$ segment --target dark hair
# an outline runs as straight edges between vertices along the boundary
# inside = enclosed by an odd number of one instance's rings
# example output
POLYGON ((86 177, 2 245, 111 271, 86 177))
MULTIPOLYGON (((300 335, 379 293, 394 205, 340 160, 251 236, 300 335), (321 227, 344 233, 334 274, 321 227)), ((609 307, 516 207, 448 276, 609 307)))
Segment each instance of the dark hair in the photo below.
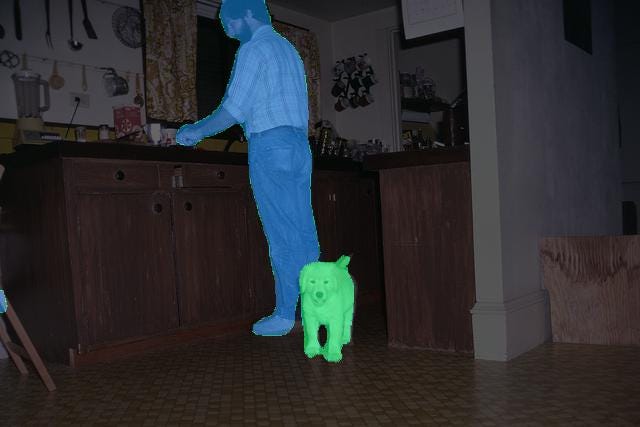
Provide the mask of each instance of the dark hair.
POLYGON ((242 18, 246 16, 246 11, 251 9, 253 17, 257 20, 267 24, 271 24, 271 18, 265 2, 265 0, 224 0, 221 5, 219 15, 221 19, 227 18, 234 19, 242 18))

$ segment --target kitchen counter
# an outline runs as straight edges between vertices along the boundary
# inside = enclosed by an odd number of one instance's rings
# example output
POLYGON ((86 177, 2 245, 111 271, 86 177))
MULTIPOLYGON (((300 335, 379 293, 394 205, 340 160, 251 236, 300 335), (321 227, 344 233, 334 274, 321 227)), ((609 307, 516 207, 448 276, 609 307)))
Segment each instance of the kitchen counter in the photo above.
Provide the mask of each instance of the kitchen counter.
POLYGON ((383 250, 388 340, 389 346, 420 348, 469 354, 473 352, 473 337, 470 311, 475 301, 475 291, 469 148, 465 146, 453 148, 397 152, 366 156, 363 169, 378 172, 381 203, 381 216, 383 227, 383 250))
MULTIPOLYGON (((179 146, 162 147, 116 143, 112 142, 90 142, 86 143, 66 142, 54 142, 44 145, 17 145, 15 153, 0 155, 0 164, 7 166, 22 166, 44 160, 55 158, 85 158, 153 161, 162 162, 174 162, 237 165, 248 165, 248 157, 247 153, 241 153, 201 150, 179 146)), ((335 158, 337 159, 314 159, 314 169, 325 170, 362 172, 362 163, 347 159, 335 158)))
POLYGON ((364 160, 363 169, 371 171, 408 167, 441 164, 459 162, 468 162, 470 158, 468 146, 457 146, 459 147, 442 148, 384 153, 366 156, 364 160))
MULTIPOLYGON (((253 322, 272 312, 275 303, 274 282, 268 248, 250 186, 246 153, 215 152, 181 147, 160 147, 107 143, 54 142, 46 145, 20 146, 16 152, 0 156, 6 168, 0 187, 3 231, 0 235, 0 260, 3 287, 42 358, 75 366, 99 362, 201 337, 212 337, 236 332, 249 333, 253 322)), ((312 200, 323 261, 335 261, 340 255, 354 253, 348 271, 367 286, 357 287, 358 304, 382 301, 381 245, 377 173, 362 171, 362 164, 348 159, 315 160, 312 178, 312 200)))

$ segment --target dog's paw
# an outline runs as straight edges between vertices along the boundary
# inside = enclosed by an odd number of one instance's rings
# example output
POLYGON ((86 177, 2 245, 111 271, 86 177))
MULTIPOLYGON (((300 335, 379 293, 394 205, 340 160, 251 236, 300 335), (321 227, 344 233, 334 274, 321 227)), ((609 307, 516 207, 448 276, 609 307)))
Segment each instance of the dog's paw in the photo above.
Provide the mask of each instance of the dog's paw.
POLYGON ((320 354, 321 352, 321 350, 319 346, 306 346, 304 350, 305 353, 308 358, 312 358, 320 354))
POLYGON ((327 350, 323 352, 323 356, 327 362, 340 362, 342 359, 342 353, 340 349, 336 350, 327 350))

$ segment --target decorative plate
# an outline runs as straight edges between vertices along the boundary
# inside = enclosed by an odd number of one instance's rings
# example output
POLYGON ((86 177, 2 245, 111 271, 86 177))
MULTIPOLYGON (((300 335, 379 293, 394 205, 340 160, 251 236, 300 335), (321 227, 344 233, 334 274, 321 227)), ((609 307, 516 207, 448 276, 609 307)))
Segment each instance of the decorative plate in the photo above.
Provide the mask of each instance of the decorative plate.
POLYGON ((141 47, 143 42, 142 35, 142 17, 140 11, 131 7, 123 6, 115 10, 112 17, 112 26, 115 36, 126 46, 134 49, 141 47))

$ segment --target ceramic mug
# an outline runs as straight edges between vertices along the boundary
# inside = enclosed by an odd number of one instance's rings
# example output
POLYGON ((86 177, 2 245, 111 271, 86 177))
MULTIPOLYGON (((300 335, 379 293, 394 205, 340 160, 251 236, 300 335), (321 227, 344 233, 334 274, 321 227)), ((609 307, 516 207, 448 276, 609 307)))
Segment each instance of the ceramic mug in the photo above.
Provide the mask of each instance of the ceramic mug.
POLYGON ((340 112, 346 109, 350 104, 348 100, 343 96, 340 96, 338 100, 334 106, 336 111, 340 112))

